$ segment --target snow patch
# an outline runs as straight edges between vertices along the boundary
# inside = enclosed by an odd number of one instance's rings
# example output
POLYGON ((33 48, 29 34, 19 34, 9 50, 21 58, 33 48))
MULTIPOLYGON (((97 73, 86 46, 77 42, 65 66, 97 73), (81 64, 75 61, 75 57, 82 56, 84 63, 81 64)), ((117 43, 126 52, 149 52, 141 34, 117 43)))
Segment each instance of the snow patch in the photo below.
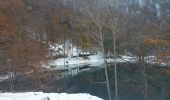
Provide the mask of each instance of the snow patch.
POLYGON ((0 76, 0 82, 10 78, 15 75, 11 72, 5 75, 0 76))
POLYGON ((27 92, 25 93, 0 93, 0 100, 104 100, 100 98, 98 98, 98 97, 87 94, 83 94, 81 93, 77 94, 73 94, 61 93, 62 94, 55 93, 51 93, 35 92, 27 92))

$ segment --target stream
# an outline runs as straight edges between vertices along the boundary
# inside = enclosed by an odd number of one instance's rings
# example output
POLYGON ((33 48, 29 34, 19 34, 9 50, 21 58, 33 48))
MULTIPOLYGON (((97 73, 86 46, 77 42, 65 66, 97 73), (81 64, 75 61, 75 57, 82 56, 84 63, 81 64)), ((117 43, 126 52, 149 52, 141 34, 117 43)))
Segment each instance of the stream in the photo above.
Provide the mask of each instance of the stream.
MULTIPOLYGON (((59 79, 54 77, 55 76, 51 76, 46 79, 40 79, 40 82, 38 85, 37 82, 36 82, 31 78, 27 76, 21 76, 17 77, 14 83, 14 87, 13 91, 18 92, 40 91, 47 92, 54 92, 61 93, 65 92, 70 93, 89 93, 92 95, 94 95, 104 99, 104 100, 108 100, 108 95, 107 91, 105 75, 104 71, 104 67, 107 66, 109 80, 112 99, 114 100, 114 94, 115 90, 114 83, 114 68, 113 64, 107 64, 109 65, 101 64, 100 67, 97 63, 96 67, 93 63, 93 65, 81 65, 81 66, 63 70, 56 72, 58 77, 60 77, 59 79), (39 85, 41 82, 42 87, 39 85)), ((142 73, 143 69, 144 68, 140 68, 138 63, 117 63, 118 81, 118 96, 119 100, 144 100, 144 78, 142 73)), ((150 65, 144 65, 147 67, 146 71, 148 87, 147 86, 148 91, 147 92, 149 100, 170 100, 170 68, 168 67, 161 67, 150 65)), ((9 80, 5 80, 7 81, 0 82, 0 91, 5 92, 11 91, 9 87, 10 87, 9 80)))

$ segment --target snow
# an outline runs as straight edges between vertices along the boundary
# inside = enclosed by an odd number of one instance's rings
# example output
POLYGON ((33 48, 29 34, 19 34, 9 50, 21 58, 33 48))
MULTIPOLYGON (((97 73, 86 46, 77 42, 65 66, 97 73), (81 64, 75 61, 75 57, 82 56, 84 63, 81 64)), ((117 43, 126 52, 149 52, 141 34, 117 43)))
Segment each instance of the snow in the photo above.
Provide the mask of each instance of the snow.
MULTIPOLYGON (((77 47, 76 47, 69 42, 66 42, 65 47, 65 54, 68 56, 65 58, 60 58, 53 60, 46 65, 44 65, 45 68, 58 67, 56 68, 61 69, 65 68, 65 65, 70 67, 73 68, 71 67, 76 67, 76 65, 90 65, 88 64, 92 65, 93 64, 100 65, 104 63, 103 55, 101 53, 97 53, 96 51, 95 55, 89 55, 91 54, 87 51, 83 52, 83 49, 82 51, 80 47, 77 51, 77 47), (79 54, 84 55, 88 55, 85 58, 81 57, 79 57, 79 54)), ((53 55, 54 54, 62 54, 64 51, 64 45, 62 44, 53 44, 55 45, 50 45, 50 49, 54 51, 53 55)), ((125 62, 125 60, 120 59, 116 59, 116 62, 125 62)), ((114 61, 111 57, 110 59, 108 59, 106 60, 110 63, 114 61)))
MULTIPOLYGON (((103 62, 103 59, 98 55, 94 55, 96 56, 89 56, 87 57, 89 58, 85 59, 81 57, 73 58, 65 58, 65 60, 66 62, 67 60, 68 64, 74 65, 72 64, 78 64, 89 63, 102 62, 103 62)), ((59 58, 61 59, 58 59, 54 61, 54 65, 64 65, 64 58, 59 58)))
POLYGON ((53 54, 54 55, 59 54, 64 55, 64 53, 69 57, 74 56, 78 56, 79 53, 81 53, 81 48, 80 50, 76 50, 79 49, 75 46, 72 45, 74 44, 72 44, 68 41, 66 41, 65 45, 61 43, 59 44, 55 44, 51 45, 50 43, 50 48, 49 49, 53 51, 54 51, 53 54), (65 53, 64 51, 65 49, 65 53))
MULTIPOLYGON (((90 65, 100 66, 105 63, 104 60, 103 55, 100 53, 99 52, 94 55, 90 55, 90 53, 86 51, 84 52, 83 53, 80 47, 78 51, 76 47, 69 42, 66 42, 65 47, 65 54, 68 56, 65 58, 59 58, 54 60, 43 66, 46 68, 64 69, 66 69, 78 67, 86 65, 90 65), (79 54, 83 54, 82 55, 86 54, 87 56, 85 58, 81 57, 79 57, 79 54)), ((116 61, 117 63, 128 62, 133 63, 138 61, 138 57, 133 56, 121 55, 120 56, 120 57, 115 60, 112 58, 110 58, 106 59, 108 63, 114 63, 116 61)), ((51 44, 50 49, 52 49, 54 52, 54 54, 63 54, 64 50, 64 45, 62 44, 55 44, 52 46, 51 44)), ((146 58, 145 56, 145 61, 150 64, 158 64, 155 56, 147 56, 146 58)), ((167 64, 165 63, 159 63, 159 65, 163 66, 167 66, 167 64)))
POLYGON ((138 60, 137 57, 134 57, 122 55, 121 58, 123 60, 125 61, 123 62, 136 62, 138 60))
POLYGON ((60 93, 62 94, 55 93, 51 93, 35 92, 26 92, 24 93, 0 93, 0 100, 104 100, 102 99, 101 99, 95 96, 92 96, 88 94, 78 93, 80 94, 74 94, 60 93))
POLYGON ((160 4, 156 3, 158 4, 155 4, 156 10, 156 16, 159 17, 161 16, 161 13, 160 4))
MULTIPOLYGON (((96 55, 87 56, 87 59, 85 59, 82 57, 77 57, 73 58, 69 57, 65 58, 60 58, 50 62, 49 64, 45 65, 45 68, 51 68, 52 65, 54 69, 54 67, 57 69, 64 69, 75 68, 83 66, 82 67, 85 65, 96 66, 100 66, 105 63, 104 59, 103 58, 100 54, 96 54, 96 55), (69 68, 65 67, 68 66, 69 66, 69 68)), ((112 58, 105 59, 107 60, 107 63, 114 63, 116 61, 117 63, 130 62, 136 62, 137 60, 137 58, 136 57, 122 56, 120 57, 122 58, 116 58, 116 60, 115 60, 112 58)))
POLYGON ((139 6, 143 7, 145 4, 146 3, 142 0, 138 0, 139 4, 139 6))
POLYGON ((11 72, 5 75, 1 75, 0 78, 0 82, 10 78, 15 75, 11 72))

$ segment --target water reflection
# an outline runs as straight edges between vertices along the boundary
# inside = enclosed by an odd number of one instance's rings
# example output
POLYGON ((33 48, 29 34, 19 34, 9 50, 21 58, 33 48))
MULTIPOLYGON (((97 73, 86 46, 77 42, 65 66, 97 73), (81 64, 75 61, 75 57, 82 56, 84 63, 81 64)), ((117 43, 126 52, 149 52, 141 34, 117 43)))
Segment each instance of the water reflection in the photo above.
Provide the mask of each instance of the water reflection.
POLYGON ((79 74, 80 73, 87 71, 94 71, 98 70, 102 68, 105 68, 103 67, 107 65, 103 63, 99 64, 89 64, 75 65, 65 66, 64 68, 62 65, 60 69, 59 67, 59 73, 61 77, 74 76, 79 74))
MULTIPOLYGON (((81 93, 89 93, 93 95, 95 95, 102 98, 106 100, 108 100, 108 97, 105 79, 104 68, 105 65, 106 67, 106 64, 102 64, 99 66, 85 65, 68 69, 69 70, 65 70, 61 73, 65 78, 66 76, 67 87, 65 91, 76 93, 74 92, 81 93)), ((118 90, 119 100, 144 100, 144 86, 142 70, 137 63, 118 63, 118 90)), ((154 66, 150 66, 146 65, 147 67, 146 74, 147 72, 148 90, 148 96, 149 100, 170 100, 170 68, 162 68, 154 66)), ((110 85, 111 90, 112 98, 114 98, 114 69, 113 64, 108 64, 108 70, 110 85)))

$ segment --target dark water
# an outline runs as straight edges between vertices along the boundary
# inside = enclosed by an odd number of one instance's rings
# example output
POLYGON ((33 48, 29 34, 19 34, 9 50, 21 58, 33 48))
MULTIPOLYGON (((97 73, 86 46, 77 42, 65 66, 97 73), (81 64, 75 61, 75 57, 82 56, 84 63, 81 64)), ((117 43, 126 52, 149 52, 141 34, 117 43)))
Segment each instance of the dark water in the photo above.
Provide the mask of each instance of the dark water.
MULTIPOLYGON (((47 76, 46 77, 48 78, 38 78, 39 82, 35 82, 35 79, 29 76, 20 76, 16 78, 13 84, 13 91, 16 92, 42 91, 47 92, 57 92, 78 93, 89 93, 92 95, 94 95, 104 99, 104 100, 108 100, 108 95, 105 81, 106 81, 105 77, 104 68, 105 64, 98 66, 90 65, 86 65, 80 66, 76 68, 65 70, 63 70, 59 72, 55 72, 58 76, 62 77, 60 79, 56 78, 51 74, 52 72, 47 76)), ((144 78, 142 72, 143 68, 139 67, 139 65, 134 63, 118 63, 117 65, 118 77, 118 94, 119 100, 144 100, 144 78)), ((148 68, 146 69, 148 88, 148 92, 147 92, 149 100, 170 100, 170 68, 168 67, 161 67, 148 65, 144 65, 148 68)), ((115 87, 114 86, 114 66, 110 63, 107 68, 108 72, 110 86, 112 98, 112 100, 114 100, 115 87)), ((0 82, 0 91, 7 92, 7 91, 11 91, 10 88, 10 80, 5 80, 7 81, 0 82)), ((39 73, 37 74, 41 76, 46 75, 43 73, 39 73)))
MULTIPOLYGON (((144 100, 144 78, 142 72, 143 68, 137 67, 139 66, 138 64, 122 63, 118 65, 118 92, 119 100, 144 100)), ((67 85, 66 90, 69 92, 80 93, 89 93, 93 95, 97 96, 106 100, 108 100, 108 95, 106 86, 105 81, 105 77, 104 68, 100 66, 100 69, 96 69, 93 67, 87 71, 82 72, 77 75, 73 76, 68 76, 66 80, 67 85)), ((147 74, 148 92, 147 92, 149 100, 170 100, 170 68, 162 68, 154 66, 148 65, 144 65, 147 66, 146 73, 147 74)), ((110 85, 111 90, 112 98, 114 100, 115 87, 114 86, 114 67, 111 63, 107 68, 108 70, 110 85)))

